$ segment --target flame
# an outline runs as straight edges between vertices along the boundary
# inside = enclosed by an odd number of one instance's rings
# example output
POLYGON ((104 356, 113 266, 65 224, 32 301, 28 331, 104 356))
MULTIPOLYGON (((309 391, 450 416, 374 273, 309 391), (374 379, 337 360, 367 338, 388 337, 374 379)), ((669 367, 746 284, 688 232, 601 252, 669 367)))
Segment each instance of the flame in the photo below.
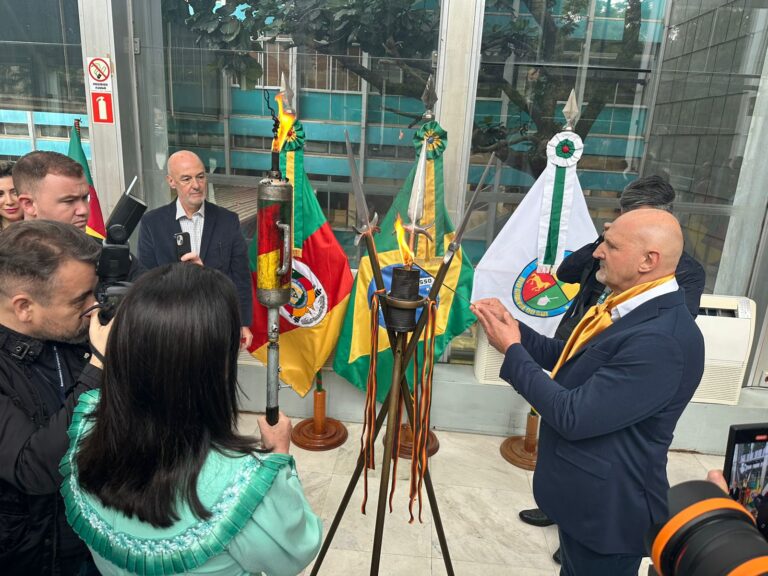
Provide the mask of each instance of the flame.
POLYGON ((402 220, 399 214, 398 214, 394 225, 397 241, 402 259, 405 266, 408 267, 412 266, 413 262, 413 253, 405 239, 405 230, 402 224, 402 220))
POLYGON ((284 92, 279 92, 275 97, 278 107, 278 115, 279 125, 278 132, 273 140, 272 147, 272 152, 280 152, 287 139, 291 129, 296 119, 295 113, 285 111, 283 102, 284 92))

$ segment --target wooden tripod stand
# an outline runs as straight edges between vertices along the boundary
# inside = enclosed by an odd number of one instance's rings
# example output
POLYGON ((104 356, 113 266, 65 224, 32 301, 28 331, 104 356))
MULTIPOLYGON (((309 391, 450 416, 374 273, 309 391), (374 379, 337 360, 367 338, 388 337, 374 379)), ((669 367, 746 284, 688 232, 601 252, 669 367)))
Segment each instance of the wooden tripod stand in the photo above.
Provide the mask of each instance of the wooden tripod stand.
MULTIPOLYGON (((404 370, 415 349, 421 332, 418 324, 409 341, 405 333, 390 334, 391 349, 394 355, 393 378, 389 393, 376 418, 374 430, 374 441, 387 417, 387 425, 378 499, 370 575, 377 576, 379 571, 385 515, 395 432, 400 423, 396 421, 397 409, 401 393, 406 398, 410 396, 404 370)), ((311 572, 311 576, 317 575, 345 512, 364 467, 364 456, 360 454, 354 471, 311 572)), ((424 483, 448 576, 454 575, 444 531, 428 468, 424 473, 424 483)), ((414 424, 414 417, 412 404, 406 401, 405 405, 409 421, 413 430, 414 424)))

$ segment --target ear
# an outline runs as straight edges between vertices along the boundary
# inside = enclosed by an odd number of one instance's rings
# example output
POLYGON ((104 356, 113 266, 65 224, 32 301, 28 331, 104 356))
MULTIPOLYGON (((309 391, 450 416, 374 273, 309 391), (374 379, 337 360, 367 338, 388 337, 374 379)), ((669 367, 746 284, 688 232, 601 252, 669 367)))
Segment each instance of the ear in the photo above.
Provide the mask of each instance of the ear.
POLYGON ((11 298, 11 306, 18 321, 25 324, 32 322, 37 307, 34 298, 26 292, 20 292, 11 298))
POLYGON ((37 208, 35 203, 32 197, 28 194, 20 194, 18 198, 20 206, 24 212, 25 219, 26 218, 34 219, 37 218, 37 208))
POLYGON ((178 191, 177 191, 175 183, 173 179, 170 175, 166 175, 166 180, 168 184, 170 189, 170 193, 169 195, 171 199, 172 200, 176 199, 178 195, 178 191))
POLYGON ((660 259, 660 253, 657 251, 648 251, 645 255, 639 267, 639 271, 643 273, 649 272, 653 270, 658 266, 660 259))

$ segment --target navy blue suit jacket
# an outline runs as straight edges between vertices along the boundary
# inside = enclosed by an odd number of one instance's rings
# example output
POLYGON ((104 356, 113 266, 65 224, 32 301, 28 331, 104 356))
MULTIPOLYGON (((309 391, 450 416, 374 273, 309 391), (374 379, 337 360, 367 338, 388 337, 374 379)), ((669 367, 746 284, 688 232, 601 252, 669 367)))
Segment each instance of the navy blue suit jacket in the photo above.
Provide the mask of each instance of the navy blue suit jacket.
POLYGON ((643 537, 651 524, 663 520, 667 514, 666 495, 668 488, 666 472, 667 454, 678 419, 700 383, 704 365, 704 340, 686 305, 682 288, 644 303, 592 339, 561 367, 554 380, 540 369, 552 370, 565 344, 562 340, 547 338, 521 324, 522 344, 513 344, 506 352, 500 374, 542 415, 537 464, 534 477, 534 494, 538 506, 570 536, 597 553, 645 555, 643 537))
MULTIPOLYGON (((240 304, 241 322, 243 326, 249 326, 252 321, 252 300, 251 275, 248 261, 247 248, 241 230, 238 214, 206 201, 204 223, 199 255, 205 266, 219 270, 229 277, 236 287, 240 304)), ((138 249, 140 262, 149 269, 178 261, 174 234, 182 232, 180 224, 176 219, 176 201, 145 213, 141 220, 138 249)))

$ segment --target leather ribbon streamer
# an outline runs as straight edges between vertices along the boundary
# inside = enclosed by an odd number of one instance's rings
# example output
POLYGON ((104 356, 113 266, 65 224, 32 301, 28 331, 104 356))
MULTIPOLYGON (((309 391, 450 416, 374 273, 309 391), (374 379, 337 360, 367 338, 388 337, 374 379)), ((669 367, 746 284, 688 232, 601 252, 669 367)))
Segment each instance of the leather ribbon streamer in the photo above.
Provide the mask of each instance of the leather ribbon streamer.
MULTIPOLYGON (((414 418, 409 494, 409 524, 414 522, 414 503, 418 501, 418 519, 421 524, 423 505, 422 496, 423 480, 428 464, 427 444, 430 427, 430 420, 435 354, 437 307, 436 301, 428 300, 423 313, 428 314, 424 332, 423 360, 420 364, 416 355, 414 359, 414 392, 408 400, 412 402, 414 418)), ((378 347, 380 297, 385 293, 384 289, 374 292, 371 305, 371 360, 369 366, 364 413, 364 424, 361 436, 361 451, 364 461, 364 492, 361 509, 365 515, 368 496, 367 469, 375 469, 374 438, 376 414, 376 362, 378 347)), ((401 398, 397 411, 394 443, 395 449, 392 456, 392 482, 389 495, 389 508, 392 513, 397 476, 398 457, 401 441, 400 423, 402 419, 405 398, 401 398)))
POLYGON ((427 444, 430 427, 430 418, 432 398, 432 387, 435 357, 435 344, 437 309, 437 302, 429 300, 426 306, 427 320, 424 333, 424 360, 422 364, 419 382, 414 384, 413 404, 414 424, 411 469, 409 504, 410 524, 414 521, 413 507, 414 501, 418 498, 418 514, 419 522, 423 524, 422 515, 422 492, 423 480, 428 464, 427 444))
POLYGON ((375 469, 375 445, 376 397, 377 379, 376 375, 378 351, 380 297, 386 293, 384 289, 374 291, 371 304, 371 352, 367 382, 364 413, 364 423, 361 438, 361 450, 364 460, 363 474, 364 478, 364 493, 361 508, 362 513, 365 514, 368 495, 368 479, 367 475, 368 469, 375 469))

